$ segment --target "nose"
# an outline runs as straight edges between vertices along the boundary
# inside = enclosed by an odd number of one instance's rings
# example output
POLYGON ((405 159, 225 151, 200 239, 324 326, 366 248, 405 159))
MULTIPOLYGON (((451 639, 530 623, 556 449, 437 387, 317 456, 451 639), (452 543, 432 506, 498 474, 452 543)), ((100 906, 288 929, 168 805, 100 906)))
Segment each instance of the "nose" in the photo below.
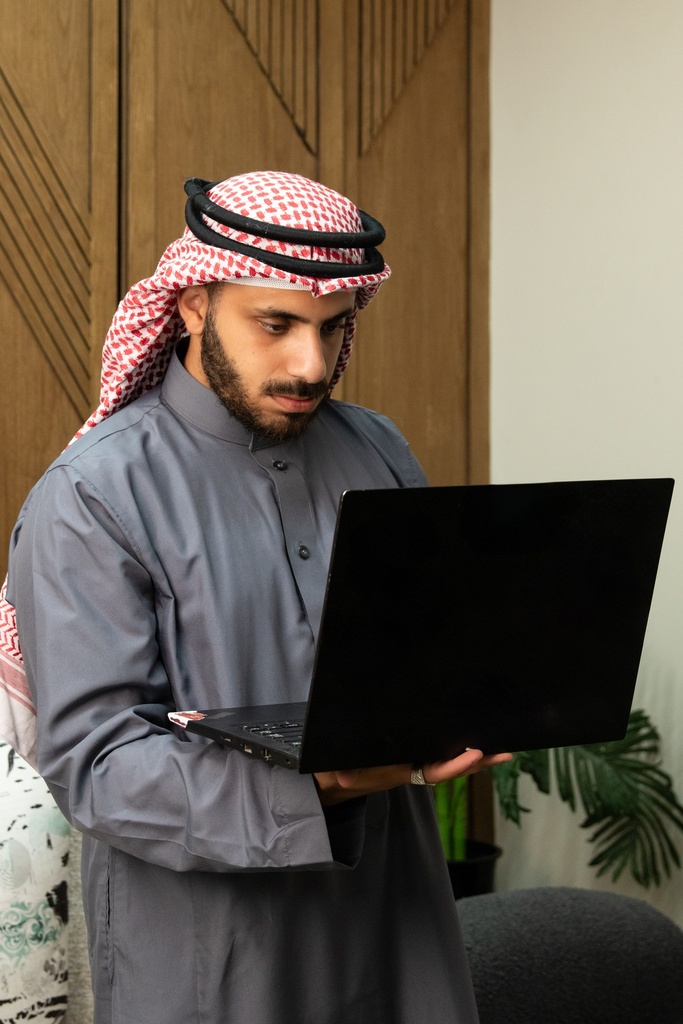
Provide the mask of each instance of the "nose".
POLYGON ((296 332, 296 337, 293 337, 289 348, 286 368, 289 375, 311 384, 317 383, 325 378, 327 370, 324 347, 319 332, 307 324, 305 329, 296 332))

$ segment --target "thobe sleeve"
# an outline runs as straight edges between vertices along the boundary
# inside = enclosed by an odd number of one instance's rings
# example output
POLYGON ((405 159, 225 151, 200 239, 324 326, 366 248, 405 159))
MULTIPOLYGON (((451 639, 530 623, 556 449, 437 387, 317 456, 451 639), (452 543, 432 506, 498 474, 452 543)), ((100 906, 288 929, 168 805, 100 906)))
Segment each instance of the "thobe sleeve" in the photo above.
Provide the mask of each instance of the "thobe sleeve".
POLYGON ((169 681, 161 658, 152 582, 129 531, 108 503, 72 466, 49 472, 12 540, 9 599, 15 605, 26 670, 38 711, 38 764, 63 813, 81 830, 138 858, 176 870, 224 871, 278 869, 332 869, 353 866, 360 856, 363 840, 364 802, 358 801, 344 813, 323 813, 312 778, 231 752, 210 741, 191 741, 176 734, 166 718, 173 705, 169 681))

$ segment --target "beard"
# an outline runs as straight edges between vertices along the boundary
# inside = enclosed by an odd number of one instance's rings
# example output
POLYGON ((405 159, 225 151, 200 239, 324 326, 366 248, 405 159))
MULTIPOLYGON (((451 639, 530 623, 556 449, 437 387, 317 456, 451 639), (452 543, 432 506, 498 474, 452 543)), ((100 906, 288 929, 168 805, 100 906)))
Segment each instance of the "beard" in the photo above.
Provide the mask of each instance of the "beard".
MULTIPOLYGON (((298 438, 303 434, 317 414, 321 402, 311 411, 301 412, 265 414, 250 397, 235 363, 226 353, 217 330, 212 307, 207 312, 202 333, 201 363, 210 387, 230 414, 248 430, 273 443, 280 443, 298 438)), ((302 380, 280 381, 271 378, 261 385, 258 392, 258 396, 284 395, 299 398, 322 399, 328 393, 329 383, 326 379, 312 385, 302 380)))

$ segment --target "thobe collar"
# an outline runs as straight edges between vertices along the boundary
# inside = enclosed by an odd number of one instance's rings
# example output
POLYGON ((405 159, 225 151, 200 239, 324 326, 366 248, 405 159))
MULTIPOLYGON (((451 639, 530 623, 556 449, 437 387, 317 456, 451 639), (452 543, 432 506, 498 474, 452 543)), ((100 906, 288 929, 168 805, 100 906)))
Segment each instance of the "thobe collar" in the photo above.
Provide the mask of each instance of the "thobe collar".
POLYGON ((213 436, 232 443, 243 445, 254 450, 281 446, 252 433, 246 428, 229 412, 210 388, 204 385, 186 370, 181 360, 186 350, 186 343, 181 342, 170 361, 168 369, 162 385, 162 399, 175 413, 195 426, 213 436))

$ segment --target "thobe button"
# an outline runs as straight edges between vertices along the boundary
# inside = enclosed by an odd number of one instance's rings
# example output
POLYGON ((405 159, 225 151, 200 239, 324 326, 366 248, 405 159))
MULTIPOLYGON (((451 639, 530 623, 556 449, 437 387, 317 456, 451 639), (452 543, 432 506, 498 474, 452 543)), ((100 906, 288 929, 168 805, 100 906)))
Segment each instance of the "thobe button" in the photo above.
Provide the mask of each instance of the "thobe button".
POLYGON ((298 545, 298 553, 301 558, 305 560, 310 557, 310 552, 308 548, 303 544, 298 545))
POLYGON ((283 471, 287 469, 287 462, 280 460, 274 460, 273 463, 274 468, 280 471, 283 471))

